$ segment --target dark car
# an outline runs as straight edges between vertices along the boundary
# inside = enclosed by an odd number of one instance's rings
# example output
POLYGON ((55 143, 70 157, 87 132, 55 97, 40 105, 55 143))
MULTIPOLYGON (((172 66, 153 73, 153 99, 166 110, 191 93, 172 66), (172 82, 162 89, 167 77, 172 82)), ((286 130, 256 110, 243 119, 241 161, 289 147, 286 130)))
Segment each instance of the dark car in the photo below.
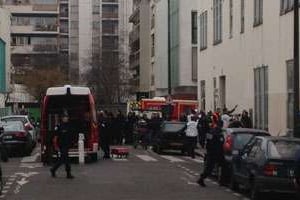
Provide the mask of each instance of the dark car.
POLYGON ((261 194, 267 192, 290 193, 297 193, 293 182, 295 173, 296 165, 295 158, 296 151, 300 149, 300 140, 294 138, 272 137, 263 137, 259 136, 254 138, 247 144, 245 148, 233 162, 232 177, 232 184, 237 190, 240 185, 242 185, 250 191, 251 199, 259 199, 261 194))
MULTIPOLYGON (((232 161, 238 156, 240 152, 250 140, 256 136, 270 136, 270 134, 266 131, 257 129, 239 128, 228 128, 223 130, 225 131, 223 132, 225 140, 224 145, 224 150, 225 162, 224 167, 222 173, 226 174, 225 175, 224 177, 225 179, 223 181, 229 182, 231 178, 232 161)), ((217 174, 219 180, 221 179, 219 175, 221 174, 221 169, 218 169, 217 174)))
POLYGON ((157 135, 153 140, 153 150, 158 153, 160 153, 164 150, 179 150, 184 153, 185 143, 185 132, 186 124, 185 122, 171 121, 166 121, 164 122, 163 122, 159 131, 157 135))
POLYGON ((1 121, 0 126, 4 128, 4 132, 0 137, 1 142, 4 147, 8 150, 9 154, 13 154, 17 153, 23 155, 30 155, 34 145, 34 142, 31 135, 25 127, 23 123, 18 121, 10 121, 8 122, 2 122, 1 121))

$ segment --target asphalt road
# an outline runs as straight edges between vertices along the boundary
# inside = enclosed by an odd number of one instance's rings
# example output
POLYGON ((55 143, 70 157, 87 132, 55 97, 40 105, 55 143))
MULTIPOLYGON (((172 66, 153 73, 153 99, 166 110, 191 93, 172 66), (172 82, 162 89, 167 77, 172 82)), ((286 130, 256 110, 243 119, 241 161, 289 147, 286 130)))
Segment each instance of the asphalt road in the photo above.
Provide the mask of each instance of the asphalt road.
POLYGON ((63 200, 67 199, 78 200, 92 199, 113 200, 181 200, 185 199, 192 200, 244 200, 249 198, 244 194, 235 193, 225 187, 220 187, 212 178, 206 181, 208 187, 202 188, 195 183, 202 169, 203 161, 200 156, 193 160, 175 153, 171 153, 164 155, 160 155, 156 154, 150 150, 146 151, 141 149, 136 150, 130 149, 130 156, 126 159, 120 159, 100 160, 96 163, 82 165, 76 164, 72 164, 72 172, 76 179, 70 180, 65 178, 64 167, 60 168, 57 174, 57 178, 50 177, 49 167, 42 166, 38 161, 38 154, 34 152, 30 158, 13 158, 7 163, 2 163, 3 172, 5 177, 5 184, 4 193, 0 199, 19 200, 63 200))

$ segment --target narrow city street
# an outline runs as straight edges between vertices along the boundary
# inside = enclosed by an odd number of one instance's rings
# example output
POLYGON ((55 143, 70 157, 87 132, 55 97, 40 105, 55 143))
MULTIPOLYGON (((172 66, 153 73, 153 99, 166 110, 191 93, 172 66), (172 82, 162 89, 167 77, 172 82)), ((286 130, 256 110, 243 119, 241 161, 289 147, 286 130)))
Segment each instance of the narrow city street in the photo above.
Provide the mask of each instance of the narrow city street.
POLYGON ((203 160, 199 157, 194 160, 175 153, 170 153, 162 155, 155 154, 150 150, 146 151, 139 149, 135 150, 131 149, 130 156, 126 159, 115 158, 110 160, 101 160, 96 163, 82 165, 74 164, 72 166, 75 179, 69 180, 65 178, 64 168, 62 167, 57 174, 57 178, 50 178, 49 167, 45 167, 39 163, 35 151, 31 157, 23 158, 13 158, 7 163, 2 164, 4 176, 4 190, 1 199, 18 200, 51 200, 55 199, 59 200, 68 199, 76 200, 89 199, 122 200, 156 199, 167 200, 181 200, 183 199, 196 200, 200 199, 245 200, 249 198, 243 194, 235 193, 225 187, 221 187, 212 179, 207 180, 207 187, 203 188, 199 187, 196 182, 203 164, 203 160))

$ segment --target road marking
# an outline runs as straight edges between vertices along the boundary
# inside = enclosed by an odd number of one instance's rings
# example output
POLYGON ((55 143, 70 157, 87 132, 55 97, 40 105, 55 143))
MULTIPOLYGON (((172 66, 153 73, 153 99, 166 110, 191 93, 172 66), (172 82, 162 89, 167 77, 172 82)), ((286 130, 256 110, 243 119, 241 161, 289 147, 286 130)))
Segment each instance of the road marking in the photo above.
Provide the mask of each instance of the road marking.
POLYGON ((197 163, 202 163, 200 164, 204 163, 204 160, 199 158, 194 158, 194 159, 190 157, 184 157, 187 159, 193 161, 197 163))
POLYGON ((41 163, 23 163, 19 166, 22 168, 27 168, 31 169, 38 168, 42 167, 44 165, 41 163))
POLYGON ((10 189, 10 186, 4 186, 3 189, 10 189))
POLYGON ((188 176, 190 178, 195 178, 195 177, 187 172, 184 172, 184 174, 188 176))
POLYGON ((5 194, 9 191, 7 190, 2 190, 2 193, 5 194))
POLYGON ((6 182, 6 185, 12 185, 14 183, 10 182, 6 182))
POLYGON ((241 194, 237 193, 234 193, 232 194, 238 197, 241 197, 241 194))
POLYGON ((229 189, 224 190, 227 192, 231 192, 231 190, 229 189))
POLYGON ((175 157, 173 156, 161 156, 161 157, 170 161, 171 162, 187 162, 183 160, 175 157))
POLYGON ((219 184, 216 182, 212 182, 212 184, 217 185, 219 184))
POLYGON ((0 198, 5 198, 5 195, 1 195, 0 198))
POLYGON ((26 177, 24 177, 19 181, 16 182, 21 186, 29 182, 29 181, 26 180, 26 177))
POLYGON ((33 156, 23 157, 21 161, 21 163, 29 163, 36 162, 37 159, 40 155, 40 153, 35 153, 33 156))
POLYGON ((129 160, 125 158, 114 158, 113 156, 112 160, 114 161, 123 162, 127 162, 129 160))
POLYGON ((136 156, 144 161, 149 162, 157 162, 158 160, 150 156, 146 155, 136 155, 136 156))
POLYGON ((189 185, 193 185, 198 186, 198 183, 194 182, 192 182, 188 181, 187 184, 189 185))
POLYGON ((198 173, 194 173, 195 176, 200 176, 200 174, 198 173))
POLYGON ((7 180, 11 181, 15 181, 16 178, 10 178, 7 180))

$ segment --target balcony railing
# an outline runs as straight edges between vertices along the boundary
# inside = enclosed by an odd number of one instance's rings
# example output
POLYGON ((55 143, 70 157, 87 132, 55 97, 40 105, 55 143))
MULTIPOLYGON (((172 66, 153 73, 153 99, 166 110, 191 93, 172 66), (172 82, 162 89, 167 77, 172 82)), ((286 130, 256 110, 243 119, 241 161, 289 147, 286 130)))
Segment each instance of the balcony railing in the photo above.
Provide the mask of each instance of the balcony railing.
POLYGON ((33 45, 33 51, 36 52, 56 52, 58 50, 57 45, 49 44, 37 44, 33 45))
POLYGON ((34 26, 34 31, 57 31, 58 26, 55 24, 50 24, 48 25, 38 25, 34 26))
POLYGON ((33 7, 33 11, 58 11, 58 5, 56 4, 51 5, 39 4, 34 4, 33 7))

